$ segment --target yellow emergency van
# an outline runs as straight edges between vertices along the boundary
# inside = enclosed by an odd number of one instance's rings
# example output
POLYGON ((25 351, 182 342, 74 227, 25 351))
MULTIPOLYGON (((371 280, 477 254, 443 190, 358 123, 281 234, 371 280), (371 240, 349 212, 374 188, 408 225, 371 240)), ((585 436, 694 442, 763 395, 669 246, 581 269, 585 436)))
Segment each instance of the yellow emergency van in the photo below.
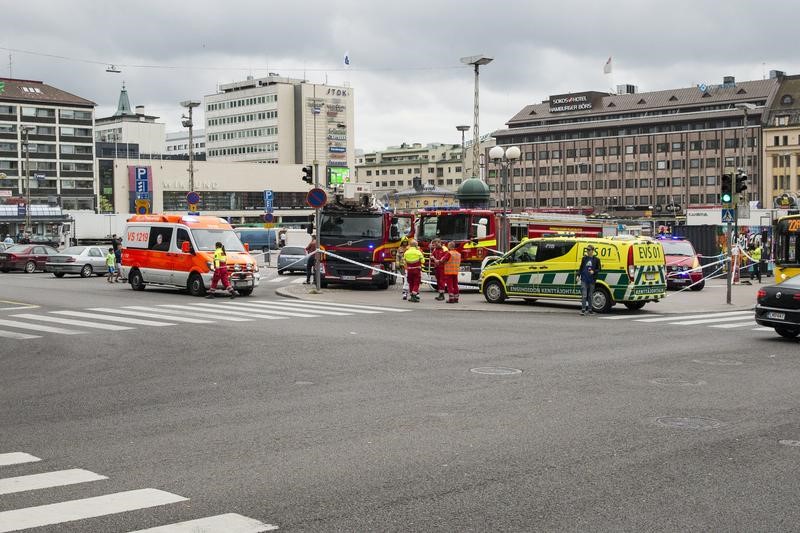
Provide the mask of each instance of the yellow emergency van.
POLYGON ((500 303, 511 297, 520 297, 530 300, 542 298, 581 301, 581 288, 578 270, 587 246, 592 245, 601 264, 592 298, 592 307, 595 312, 606 312, 617 303, 621 303, 630 309, 640 309, 648 302, 657 302, 666 295, 665 257, 661 244, 651 238, 626 236, 602 238, 591 238, 564 236, 558 236, 525 240, 482 270, 480 284, 482 294, 489 303, 500 303))

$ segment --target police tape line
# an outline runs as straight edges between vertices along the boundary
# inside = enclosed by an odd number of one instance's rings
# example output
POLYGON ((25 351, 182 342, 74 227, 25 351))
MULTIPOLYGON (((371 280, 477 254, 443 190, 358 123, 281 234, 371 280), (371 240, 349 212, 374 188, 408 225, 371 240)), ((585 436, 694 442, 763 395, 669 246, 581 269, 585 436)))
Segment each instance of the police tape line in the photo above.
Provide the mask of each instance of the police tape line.
MULTIPOLYGON (((320 253, 330 257, 368 269, 374 272, 378 272, 404 280, 405 276, 396 272, 388 271, 368 264, 360 263, 351 259, 343 257, 325 250, 320 250, 320 253)), ((421 282, 432 286, 436 284, 435 283, 423 279, 421 282)))

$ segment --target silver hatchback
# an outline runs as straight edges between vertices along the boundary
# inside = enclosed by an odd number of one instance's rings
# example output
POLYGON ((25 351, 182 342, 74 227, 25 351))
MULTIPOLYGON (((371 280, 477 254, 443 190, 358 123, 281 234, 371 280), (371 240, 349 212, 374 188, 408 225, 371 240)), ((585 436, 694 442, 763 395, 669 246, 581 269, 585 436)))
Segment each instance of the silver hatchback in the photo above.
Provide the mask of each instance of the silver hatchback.
POLYGON ((298 247, 286 246, 279 252, 277 269, 279 274, 287 273, 295 271, 305 272, 308 259, 304 248, 298 247))
POLYGON ((45 265, 45 271, 53 273, 55 277, 61 278, 66 274, 76 274, 82 277, 89 277, 95 274, 101 276, 107 273, 105 258, 108 249, 100 246, 72 246, 55 255, 50 256, 45 265))

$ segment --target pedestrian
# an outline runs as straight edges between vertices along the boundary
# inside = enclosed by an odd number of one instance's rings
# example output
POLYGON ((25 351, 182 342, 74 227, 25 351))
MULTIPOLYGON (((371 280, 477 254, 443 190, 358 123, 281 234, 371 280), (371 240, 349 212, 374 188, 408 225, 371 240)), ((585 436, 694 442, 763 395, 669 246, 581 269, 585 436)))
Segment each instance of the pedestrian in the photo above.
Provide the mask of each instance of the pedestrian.
POLYGON ((115 272, 114 281, 119 282, 123 282, 122 275, 122 238, 114 238, 113 243, 115 244, 114 248, 115 260, 115 272))
POLYGON ((113 248, 109 248, 105 260, 107 267, 107 280, 108 284, 113 282, 113 278, 115 271, 115 256, 113 248))
POLYGON ((234 298, 238 294, 233 288, 230 283, 227 268, 227 257, 225 248, 221 242, 215 242, 215 251, 213 257, 213 275, 210 289, 207 298, 212 298, 216 297, 216 290, 217 286, 220 282, 231 298, 234 298))
POLYGON ((308 255, 306 266, 306 279, 304 284, 310 284, 311 277, 313 269, 315 269, 316 265, 317 257, 317 253, 318 247, 316 237, 312 237, 310 243, 306 246, 305 250, 308 255))
POLYGON ((448 249, 444 245, 440 239, 437 238, 432 241, 430 255, 437 286, 438 295, 435 299, 439 301, 444 301, 445 299, 446 283, 444 271, 444 266, 449 257, 448 249))
POLYGON ((406 272, 406 267, 404 255, 408 248, 409 240, 405 235, 401 240, 396 253, 395 260, 395 268, 397 273, 401 276, 402 282, 402 299, 407 301, 408 297, 409 287, 406 272))
POLYGON ((753 263, 750 278, 752 280, 754 274, 757 278, 759 285, 762 281, 761 278, 762 272, 761 270, 763 261, 762 256, 762 247, 760 243, 756 241, 755 247, 751 249, 750 253, 753 263))
POLYGON ((581 284, 581 316, 594 314, 591 301, 597 275, 601 269, 601 262, 595 255, 595 247, 591 244, 586 247, 586 251, 581 261, 579 269, 579 273, 581 284))
POLYGON ((740 245, 735 240, 731 246, 730 253, 731 251, 732 266, 731 266, 733 273, 733 284, 738 285, 740 281, 740 273, 741 251, 740 245))
POLYGON ((422 268, 425 262, 424 254, 418 247, 417 240, 410 240, 408 249, 404 252, 404 256, 410 294, 409 301, 416 303, 420 301, 419 294, 422 268))
POLYGON ((444 273, 448 296, 447 303, 458 303, 459 297, 458 275, 460 270, 461 259, 461 255, 456 248, 456 243, 452 241, 447 244, 449 258, 444 264, 444 273))
POLYGON ((279 247, 282 248, 286 246, 287 232, 285 228, 279 231, 279 247))
POLYGON ((14 243, 13 239, 11 238, 10 234, 6 234, 5 238, 3 242, 4 244, 9 245, 13 245, 14 243))

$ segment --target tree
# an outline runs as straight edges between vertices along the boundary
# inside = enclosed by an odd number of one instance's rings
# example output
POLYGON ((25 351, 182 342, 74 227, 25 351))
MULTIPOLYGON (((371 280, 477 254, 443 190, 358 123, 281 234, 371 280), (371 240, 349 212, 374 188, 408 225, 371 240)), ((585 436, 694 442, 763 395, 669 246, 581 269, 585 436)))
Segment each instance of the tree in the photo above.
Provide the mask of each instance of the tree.
POLYGON ((98 204, 99 204, 99 213, 114 213, 114 208, 108 198, 104 196, 100 196, 98 204))

